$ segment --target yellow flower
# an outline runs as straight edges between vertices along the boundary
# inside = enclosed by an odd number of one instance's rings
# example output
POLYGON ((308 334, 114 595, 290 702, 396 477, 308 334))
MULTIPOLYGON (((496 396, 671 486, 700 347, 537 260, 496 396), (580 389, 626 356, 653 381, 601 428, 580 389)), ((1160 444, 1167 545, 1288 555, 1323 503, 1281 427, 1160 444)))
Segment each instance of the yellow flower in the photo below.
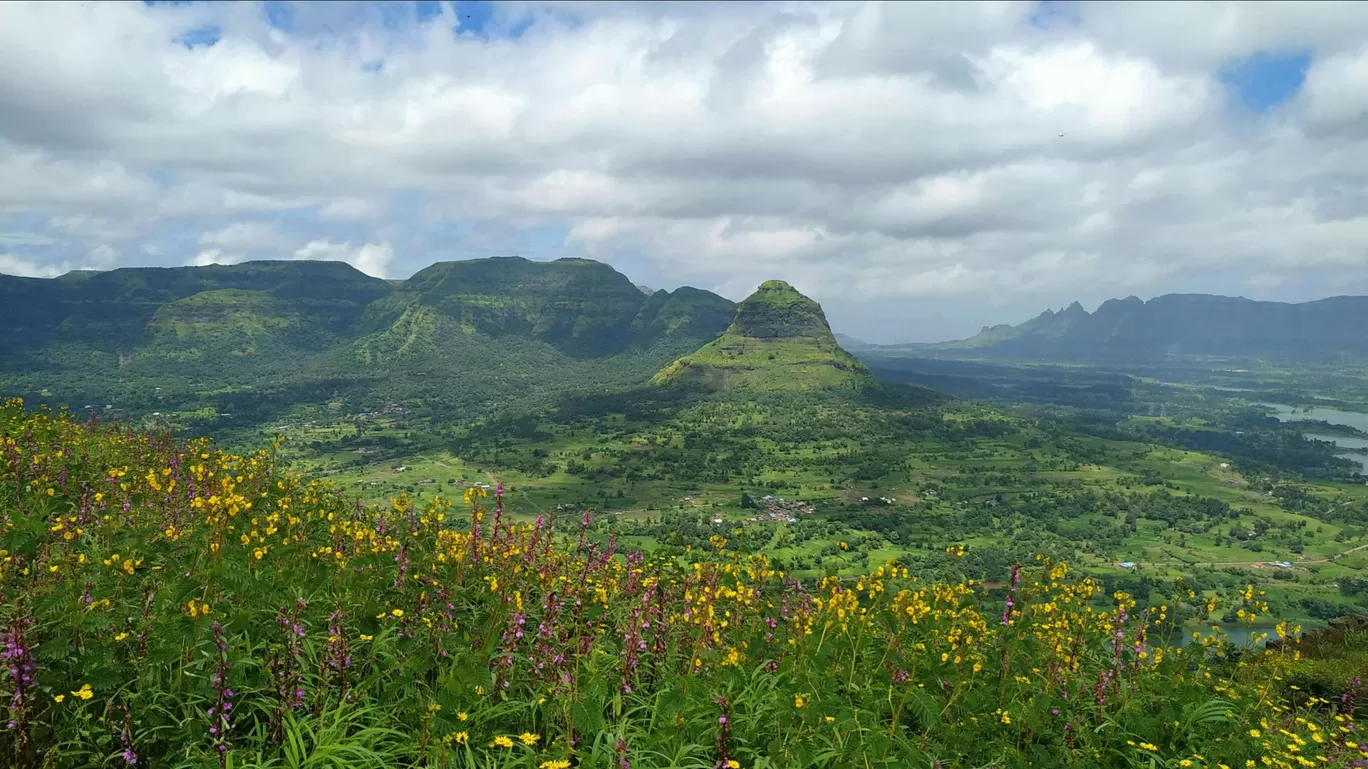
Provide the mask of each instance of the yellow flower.
POLYGON ((1257 729, 1249 729, 1249 735, 1254 738, 1257 739, 1261 737, 1261 732, 1257 729))
POLYGON ((1180 767, 1189 767, 1193 766, 1193 762, 1189 759, 1184 759, 1179 762, 1180 767))
POLYGON ((740 769, 740 763, 733 759, 729 759, 726 764, 729 769, 740 769))
POLYGON ((469 737, 468 732, 464 731, 456 732, 455 739, 457 743, 462 745, 467 744, 469 737))
POLYGON ((526 745, 531 746, 538 742, 540 738, 540 735, 525 732, 520 735, 519 739, 526 745))
POLYGON ((794 702, 795 708, 801 709, 805 706, 806 700, 803 695, 794 695, 794 702))
POLYGON ((465 712, 458 712, 456 716, 458 720, 463 722, 468 719, 468 714, 465 712))
POLYGON ((514 743, 508 736, 497 736, 490 744, 491 747, 496 746, 507 748, 513 747, 514 743))
POLYGON ((59 704, 62 703, 66 696, 62 694, 58 694, 54 696, 54 701, 59 704))
POLYGON ((539 765, 539 769, 567 769, 570 765, 570 761, 566 760, 551 760, 543 762, 539 765))
POLYGON ((115 641, 121 641, 127 638, 130 635, 126 632, 119 632, 114 638, 115 641))
POLYGON ((360 641, 367 642, 372 641, 374 637, 372 635, 360 634, 360 641))
POLYGON ((436 703, 431 703, 427 708, 428 712, 435 712, 441 710, 441 705, 436 703))
POLYGON ((835 718, 831 716, 826 716, 825 719, 826 722, 831 723, 835 721, 835 718))
POLYGON ((398 608, 391 610, 390 614, 396 618, 400 618, 404 616, 404 611, 398 608))
POLYGON ((89 700, 94 696, 89 684, 85 684, 78 690, 72 691, 71 694, 83 700, 89 700))

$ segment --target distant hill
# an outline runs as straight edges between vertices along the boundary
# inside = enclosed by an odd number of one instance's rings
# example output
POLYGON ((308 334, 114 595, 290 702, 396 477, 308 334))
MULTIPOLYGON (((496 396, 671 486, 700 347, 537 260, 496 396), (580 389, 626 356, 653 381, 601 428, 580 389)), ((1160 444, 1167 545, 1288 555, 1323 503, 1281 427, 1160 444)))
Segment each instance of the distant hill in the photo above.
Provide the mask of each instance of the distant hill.
POLYGON ((877 346, 869 349, 875 354, 942 354, 955 357, 1034 358, 1065 360, 1163 360, 1178 356, 1257 358, 1290 361, 1333 360, 1341 356, 1368 357, 1368 297, 1343 296, 1296 304, 1197 294, 1171 294, 1144 301, 1134 296, 1107 301, 1091 314, 1076 302, 1059 312, 1048 310, 1023 324, 986 327, 976 336, 955 342, 877 346))
POLYGON ((836 332, 833 336, 839 345, 844 349, 848 351, 854 351, 877 347, 875 345, 842 333, 836 332))
POLYGON ((874 379, 866 367, 840 347, 830 329, 821 307, 783 281, 770 280, 736 307, 734 319, 722 336, 666 366, 652 380, 653 384, 698 383, 716 389, 748 388, 765 390, 860 389, 874 385, 874 379))
POLYGON ((290 261, 168 268, 126 268, 103 272, 71 273, 51 280, 0 276, 0 354, 0 370, 43 369, 83 364, 121 368, 140 360, 191 360, 217 353, 244 359, 273 351, 297 353, 320 349, 352 335, 367 305, 393 291, 385 281, 372 278, 343 263, 290 261))
MULTIPOLYGON (((568 355, 594 357, 615 353, 635 343, 649 344, 653 339, 633 325, 640 312, 656 313, 669 297, 669 292, 646 295, 623 275, 604 263, 581 259, 561 259, 551 262, 536 262, 518 257, 499 257, 487 259, 438 263, 418 272, 389 295, 366 309, 365 330, 381 333, 399 327, 405 330, 396 350, 414 343, 413 335, 432 334, 432 345, 453 334, 468 336, 477 334, 493 338, 516 337, 543 342, 568 355)), ((703 332, 711 338, 726 326, 719 324, 703 332)), ((646 323, 645 327, 665 336, 670 330, 646 323)))
POLYGON ((535 262, 515 256, 437 263, 402 281, 380 281, 339 262, 282 261, 172 268, 130 268, 41 279, 0 276, 0 391, 68 403, 114 403, 135 408, 235 413, 250 409, 279 411, 297 403, 349 399, 362 403, 420 401, 433 409, 462 410, 573 388, 611 387, 621 383, 642 384, 665 363, 718 337, 730 324, 735 304, 713 293, 691 288, 645 292, 607 264, 581 259, 535 262))

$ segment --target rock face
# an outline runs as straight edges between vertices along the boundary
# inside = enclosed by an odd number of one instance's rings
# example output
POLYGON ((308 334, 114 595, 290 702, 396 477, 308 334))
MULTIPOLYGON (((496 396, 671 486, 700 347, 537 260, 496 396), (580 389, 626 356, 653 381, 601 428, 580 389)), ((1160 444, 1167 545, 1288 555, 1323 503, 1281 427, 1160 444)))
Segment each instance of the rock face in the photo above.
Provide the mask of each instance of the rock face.
POLYGON ((781 280, 766 281, 737 307, 731 323, 722 336, 665 367, 652 380, 653 384, 698 383, 715 389, 748 388, 770 390, 861 389, 877 385, 866 367, 840 347, 830 329, 820 305, 781 280))

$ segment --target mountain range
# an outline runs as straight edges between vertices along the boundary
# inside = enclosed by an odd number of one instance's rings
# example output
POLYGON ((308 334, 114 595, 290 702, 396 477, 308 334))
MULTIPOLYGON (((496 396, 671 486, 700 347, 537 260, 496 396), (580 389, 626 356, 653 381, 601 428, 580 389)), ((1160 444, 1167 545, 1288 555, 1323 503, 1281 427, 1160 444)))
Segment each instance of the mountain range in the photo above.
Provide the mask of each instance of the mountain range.
POLYGON ((230 265, 73 272, 53 279, 0 277, 0 390, 48 402, 167 412, 181 420, 250 425, 300 405, 357 411, 385 404, 416 403, 433 415, 465 418, 511 404, 548 404, 570 392, 595 393, 656 385, 710 389, 864 391, 877 386, 864 361, 887 356, 1133 362, 1192 356, 1310 361, 1368 356, 1368 297, 1338 297, 1295 305, 1198 294, 1110 300, 1090 314, 1078 303, 1015 326, 994 326, 967 340, 934 344, 870 345, 832 333, 821 307, 783 281, 768 281, 740 304, 695 287, 651 291, 601 262, 571 258, 539 263, 514 256, 436 263, 405 280, 385 282, 339 262, 267 261, 230 265))
POLYGON ((266 419, 294 403, 339 404, 355 409, 420 400, 428 409, 466 415, 515 401, 633 386, 684 384, 713 388, 809 389, 873 384, 867 369, 837 345, 819 305, 782 282, 769 282, 741 305, 707 291, 684 286, 672 291, 643 289, 606 264, 579 258, 537 263, 517 256, 437 263, 400 282, 369 277, 344 263, 292 261, 71 273, 51 280, 0 276, 0 389, 57 403, 114 405, 144 411, 155 408, 206 419, 266 419))
POLYGON ((985 326, 980 333, 968 339, 932 344, 870 345, 853 342, 848 347, 863 354, 921 355, 943 357, 1015 359, 1049 359, 1065 361, 1158 361, 1180 357, 1210 357, 1288 361, 1333 361, 1345 356, 1368 357, 1368 296, 1342 296, 1302 303, 1284 303, 1200 294, 1170 294, 1144 301, 1136 297, 1108 300, 1091 314, 1076 302, 1057 312, 1048 310, 1020 325, 985 326))

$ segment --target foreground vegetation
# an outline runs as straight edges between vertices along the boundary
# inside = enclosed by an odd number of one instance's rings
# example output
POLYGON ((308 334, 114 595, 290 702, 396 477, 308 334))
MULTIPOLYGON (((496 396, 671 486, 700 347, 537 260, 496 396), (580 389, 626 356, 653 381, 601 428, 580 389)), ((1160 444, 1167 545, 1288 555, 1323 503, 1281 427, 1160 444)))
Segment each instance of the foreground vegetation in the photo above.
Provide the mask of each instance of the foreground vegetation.
MULTIPOLYGON (((1269 652, 1234 648, 1216 636, 1178 648, 1166 642, 1179 608, 1208 616, 1233 609, 1246 622, 1262 620, 1268 604, 1252 585, 1225 595, 1172 583, 1171 602, 1148 610, 1047 558, 1011 566, 992 590, 970 580, 927 582, 896 561, 855 578, 800 582, 715 535, 706 547, 627 552, 596 534, 589 515, 511 524, 500 488, 463 490, 468 516, 439 496, 419 507, 403 494, 381 509, 363 507, 323 482, 302 480, 276 468, 273 450, 234 457, 201 440, 186 443, 43 411, 28 413, 14 400, 0 408, 1 620, 5 642, 2 692, 9 719, 0 741, 7 766, 113 766, 738 767, 873 766, 1353 766, 1365 759, 1357 681, 1339 681, 1313 692, 1293 684, 1304 663, 1294 643, 1269 652)), ((949 546, 951 561, 965 557, 963 545, 949 546)))

